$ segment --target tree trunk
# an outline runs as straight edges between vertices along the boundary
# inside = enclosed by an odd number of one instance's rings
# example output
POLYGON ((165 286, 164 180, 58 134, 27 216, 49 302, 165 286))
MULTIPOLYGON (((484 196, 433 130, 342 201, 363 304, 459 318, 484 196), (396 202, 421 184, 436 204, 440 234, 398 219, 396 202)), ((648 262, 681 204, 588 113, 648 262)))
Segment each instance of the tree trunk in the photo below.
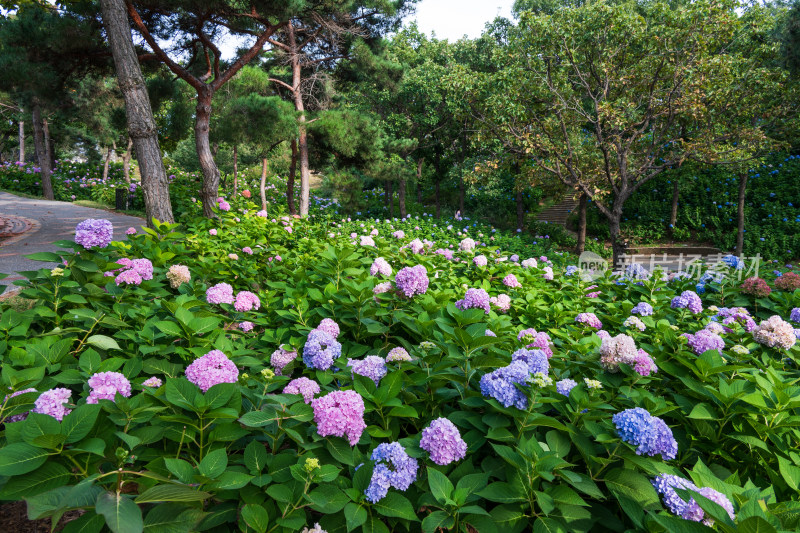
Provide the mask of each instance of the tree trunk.
POLYGON ((394 197, 393 185, 393 181, 387 181, 387 195, 389 199, 389 206, 390 218, 394 218, 394 202, 393 195, 394 197))
POLYGON ((435 215, 437 219, 440 218, 441 213, 440 194, 440 183, 438 179, 435 182, 434 189, 435 211, 435 215))
POLYGON ((24 163, 25 161, 25 136, 24 121, 20 119, 19 124, 19 132, 18 136, 19 150, 19 156, 18 161, 24 163))
POLYGON ((739 181, 737 211, 737 226, 736 249, 736 255, 741 258, 743 254, 743 245, 745 225, 745 196, 748 177, 747 171, 740 172, 739 181))
POLYGON ((295 181, 298 154, 297 141, 296 139, 292 139, 291 146, 291 159, 288 179, 287 182, 287 192, 286 190, 288 210, 291 215, 297 214, 294 197, 295 181))
POLYGON ((131 182, 130 175, 130 162, 132 154, 131 151, 133 143, 132 139, 129 136, 126 151, 123 157, 123 167, 124 179, 129 186, 131 182))
POLYGON ((673 186, 670 217, 668 232, 669 236, 672 237, 674 233, 675 226, 677 221, 677 217, 679 194, 679 178, 675 177, 673 180, 673 186))
POLYGON ((233 196, 235 197, 237 193, 238 189, 238 146, 234 144, 233 149, 233 196))
POLYGON ((133 44, 127 13, 125 0, 101 0, 102 17, 112 52, 119 86, 125 99, 129 134, 133 142, 141 176, 147 222, 148 226, 153 226, 153 218, 162 222, 174 222, 169 195, 169 187, 158 142, 157 129, 153 116, 149 98, 133 44))
POLYGON ((298 143, 301 183, 300 215, 304 217, 309 215, 310 191, 310 175, 306 118, 304 110, 304 104, 301 89, 302 76, 299 51, 297 47, 293 25, 290 21, 287 25, 288 42, 291 48, 290 57, 292 69, 292 90, 295 107, 298 118, 298 143))
POLYGON ((517 190, 516 193, 516 199, 515 197, 516 205, 516 210, 517 228, 522 230, 524 223, 524 211, 523 194, 521 190, 517 190))
POLYGON ((417 167, 417 178, 416 189, 417 203, 422 205, 423 201, 422 180, 422 171, 423 169, 424 159, 419 157, 417 167))
POLYGON ((102 181, 104 182, 106 181, 108 177, 110 160, 112 151, 112 147, 108 147, 106 156, 104 160, 104 165, 103 170, 102 181))
POLYGON ((265 191, 266 185, 266 181, 268 165, 268 158, 264 157, 262 160, 262 170, 260 184, 260 194, 262 210, 266 211, 267 207, 266 195, 265 191))
POLYGON ((458 199, 459 210, 462 216, 464 215, 465 211, 464 203, 465 199, 465 182, 462 176, 459 180, 459 201, 458 199))
POLYGON ((51 173, 49 151, 47 147, 49 140, 45 135, 45 131, 39 103, 36 100, 33 105, 33 110, 32 114, 34 131, 34 142, 36 154, 40 169, 40 180, 43 196, 49 200, 54 200, 54 195, 51 178, 51 173))
POLYGON ((587 195, 585 193, 580 195, 578 209, 578 222, 577 241, 576 254, 580 255, 585 251, 586 233, 586 220, 588 201, 587 195))
POLYGON ((615 268, 621 268, 623 257, 626 254, 627 244, 622 238, 620 234, 620 226, 622 215, 622 211, 621 207, 618 209, 612 209, 611 217, 608 216, 609 230, 612 246, 612 263, 615 268))
POLYGON ((404 179, 399 180, 398 189, 398 200, 399 206, 400 216, 403 220, 407 215, 406 204, 406 187, 407 183, 405 177, 404 179))
POLYGON ((49 127, 49 123, 46 117, 43 117, 42 123, 46 142, 47 150, 47 156, 50 163, 50 167, 51 171, 54 171, 56 167, 55 150, 55 142, 50 133, 49 127))
POLYGON ((212 97, 212 93, 209 89, 198 92, 196 111, 195 132, 196 150, 203 175, 203 183, 201 193, 203 208, 203 215, 209 218, 213 218, 219 192, 220 172, 214 161, 209 138, 209 131, 212 97))

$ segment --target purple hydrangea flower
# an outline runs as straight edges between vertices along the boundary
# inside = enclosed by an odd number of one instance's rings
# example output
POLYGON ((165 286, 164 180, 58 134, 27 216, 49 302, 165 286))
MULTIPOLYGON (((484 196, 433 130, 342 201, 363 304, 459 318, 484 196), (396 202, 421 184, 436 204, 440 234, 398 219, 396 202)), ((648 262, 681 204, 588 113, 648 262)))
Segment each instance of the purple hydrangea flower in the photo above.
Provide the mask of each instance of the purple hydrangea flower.
MULTIPOLYGON (((29 413, 27 412, 16 415, 9 416, 5 419, 5 423, 9 423, 21 421, 26 419, 29 413)), ((8 401, 11 398, 24 394, 32 392, 36 392, 36 388, 27 388, 29 389, 20 390, 13 393, 11 395, 4 398, 4 402, 8 401)))
POLYGON ((651 482, 656 490, 662 497, 665 507, 674 514, 684 519, 697 522, 702 521, 709 527, 713 525, 713 520, 705 517, 705 513, 692 496, 688 501, 683 500, 675 489, 683 489, 696 492, 720 505, 728 514, 732 521, 736 518, 732 503, 725 495, 709 487, 698 488, 694 483, 674 475, 666 474, 661 474, 655 478, 651 482))
POLYGON ((144 258, 140 258, 131 260, 130 265, 130 269, 133 270, 141 276, 142 280, 153 280, 153 266, 152 262, 148 259, 144 258))
POLYGON ((677 454, 677 444, 670 429, 662 419, 653 416, 645 409, 637 407, 631 409, 627 409, 614 415, 612 420, 621 439, 637 447, 636 451, 637 455, 645 455, 652 456, 660 454, 663 460, 670 460, 675 458, 677 454))
POLYGON ((633 363, 633 367, 636 372, 642 376, 646 377, 653 373, 658 373, 658 368, 655 362, 650 355, 644 350, 640 348, 638 351, 633 363))
POLYGON ((500 312, 506 312, 510 309, 511 305, 511 297, 505 294, 501 294, 496 297, 491 297, 489 300, 491 305, 495 306, 500 312))
POLYGON ((254 323, 249 321, 243 321, 238 324, 239 328, 244 332, 246 333, 252 331, 254 328, 254 323))
POLYGON ((789 320, 798 323, 800 323, 800 308, 793 308, 791 311, 789 320))
POLYGON ((549 370, 549 365, 547 353, 543 350, 539 349, 527 350, 529 349, 519 349, 512 354, 512 361, 522 361, 527 365, 530 374, 534 374, 539 373, 548 374, 549 370))
POLYGON ((157 377, 154 376, 149 378, 142 383, 143 386, 157 388, 161 387, 163 383, 161 379, 157 377))
POLYGON ((259 309, 261 304, 260 299, 254 293, 247 291, 240 291, 236 296, 234 304, 235 309, 240 312, 246 312, 259 309))
POLYGON ((365 409, 362 397, 354 390, 340 390, 331 392, 324 396, 314 399, 311 404, 314 411, 314 420, 317 425, 317 432, 321 437, 332 436, 347 437, 351 446, 356 446, 366 426, 363 419, 365 409))
POLYGON ((206 298, 209 304, 232 304, 234 301, 233 290, 232 286, 226 283, 219 283, 206 290, 206 298))
POLYGON ((490 298, 487 292, 483 289, 468 288, 464 298, 455 302, 455 306, 459 309, 463 310, 475 308, 484 310, 487 315, 490 310, 490 298))
POLYGON ((32 412, 49 415, 61 422, 65 416, 72 412, 66 405, 72 394, 70 390, 66 388, 55 388, 44 392, 39 396, 35 402, 32 412))
POLYGON ((518 288, 522 286, 520 282, 519 282, 514 274, 509 274, 504 277, 502 282, 506 286, 510 288, 518 288))
POLYGON ((496 337, 498 336, 491 330, 489 329, 486 329, 485 332, 485 336, 496 337))
POLYGON ((377 387, 380 383, 380 380, 387 374, 387 370, 385 360, 378 356, 372 355, 360 360, 356 359, 348 358, 347 366, 351 368, 353 373, 359 375, 372 379, 377 387))
POLYGON ((402 446, 396 442, 380 444, 373 452, 371 457, 376 463, 370 483, 365 492, 368 501, 375 504, 387 495, 389 487, 403 491, 407 490, 416 479, 418 468, 418 463, 416 459, 410 457, 402 446))
POLYGON ((564 275, 568 277, 574 275, 579 272, 579 268, 577 266, 573 265, 568 265, 566 268, 565 273, 564 275))
POLYGON ((483 255, 479 255, 473 258, 473 262, 476 266, 483 267, 487 266, 488 262, 488 259, 483 255))
POLYGON ((306 404, 311 403, 315 394, 317 394, 321 391, 319 384, 309 378, 303 377, 299 377, 289 382, 283 390, 283 394, 301 394, 306 404))
POLYGON ((392 269, 388 262, 382 257, 377 257, 374 261, 370 269, 370 274, 373 276, 380 274, 384 276, 390 276, 392 272, 392 269))
POLYGON ((95 247, 100 248, 105 248, 111 241, 113 237, 113 226, 111 222, 105 219, 86 219, 78 224, 76 228, 75 238, 75 242, 87 249, 95 247))
POLYGON ((654 311, 652 305, 646 302, 640 302, 631 310, 631 314, 643 316, 651 316, 654 311))
POLYGON ((580 313, 575 317, 575 322, 594 328, 599 330, 603 328, 602 323, 594 313, 580 313))
POLYGON ((87 404, 96 404, 101 399, 114 400, 117 393, 124 397, 130 397, 131 393, 131 386, 129 381, 123 374, 116 372, 101 372, 93 375, 89 378, 88 383, 92 389, 87 400, 87 404))
POLYGON ((422 437, 420 443, 420 447, 429 453, 431 460, 438 465, 443 466, 455 461, 462 459, 466 456, 467 446, 466 442, 461 438, 458 428, 450 421, 446 418, 441 417, 432 421, 422 432, 422 437))
POLYGON ((549 335, 544 332, 537 332, 534 328, 529 328, 521 331, 518 335, 518 340, 528 343, 525 347, 530 348, 537 348, 541 350, 546 354, 548 358, 552 357, 553 353, 551 346, 551 340, 549 335))
POLYGON ((297 351, 288 351, 280 348, 271 353, 270 363, 275 370, 276 375, 281 376, 283 369, 297 357, 297 351))
POLYGON ((569 378, 566 378, 561 380, 556 383, 556 389, 558 393, 568 397, 570 392, 577 384, 577 382, 569 378))
POLYGON ((331 335, 324 331, 317 329, 310 332, 303 350, 303 361, 309 368, 313 369, 328 370, 332 365, 334 360, 338 358, 341 354, 341 344, 331 335))
POLYGON ((395 277, 395 283, 397 287, 406 297, 411 298, 416 295, 424 294, 428 290, 429 281, 426 268, 422 265, 417 265, 413 267, 406 267, 400 270, 395 277))
POLYGON ((199 387, 204 393, 213 386, 220 383, 236 383, 238 378, 239 373, 235 364, 220 350, 212 350, 203 356, 195 360, 186 368, 185 373, 188 380, 199 387))
POLYGON ((402 347, 397 347, 390 350, 386 358, 386 362, 390 362, 411 361, 412 359, 408 352, 402 347))
POLYGON ((506 408, 512 406, 522 410, 528 408, 528 399, 525 393, 516 385, 527 386, 530 380, 530 370, 525 361, 518 360, 505 367, 499 368, 481 377, 480 384, 481 393, 485 396, 493 398, 506 408))
POLYGON ((682 291, 681 296, 674 297, 671 302, 671 308, 685 308, 690 310, 694 314, 699 314, 703 310, 701 298, 693 291, 682 291))
POLYGON ((323 318, 319 325, 315 328, 320 331, 327 333, 333 337, 337 339, 340 333, 340 328, 338 324, 333 320, 329 318, 323 318))
POLYGON ((116 276, 115 281, 116 285, 119 286, 123 284, 130 285, 130 284, 137 285, 141 284, 142 278, 140 274, 133 269, 129 269, 122 272, 116 276))
POLYGON ((707 329, 703 329, 694 334, 687 333, 682 335, 687 339, 688 345, 696 355, 700 355, 706 351, 711 350, 716 350, 720 352, 724 349, 725 343, 723 339, 717 334, 707 329))

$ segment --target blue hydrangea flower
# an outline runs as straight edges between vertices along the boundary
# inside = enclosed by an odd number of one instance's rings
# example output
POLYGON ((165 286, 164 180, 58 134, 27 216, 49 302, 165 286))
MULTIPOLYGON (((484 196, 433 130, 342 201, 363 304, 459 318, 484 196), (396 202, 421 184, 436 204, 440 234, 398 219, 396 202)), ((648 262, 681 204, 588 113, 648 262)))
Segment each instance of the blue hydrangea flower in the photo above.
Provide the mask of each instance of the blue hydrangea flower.
POLYGON ((640 302, 631 310, 631 314, 643 316, 651 316, 654 311, 652 305, 646 302, 640 302))
POLYGON ((561 380, 556 383, 556 389, 558 393, 568 397, 570 392, 577 384, 577 382, 569 378, 566 378, 561 380))
POLYGON ((513 406, 521 410, 528 408, 528 397, 516 385, 527 386, 531 378, 531 373, 527 364, 523 361, 517 360, 507 366, 495 370, 482 376, 480 383, 480 388, 483 396, 493 398, 505 407, 513 406))
POLYGON ((516 351, 512 355, 512 361, 523 361, 528 367, 530 374, 535 374, 540 372, 547 375, 549 371, 549 364, 547 355, 544 351, 537 349, 530 350, 522 348, 516 351))
POLYGON ((645 455, 652 456, 660 454, 663 460, 670 460, 675 458, 677 454, 677 444, 670 429, 662 419, 653 416, 645 409, 637 407, 614 414, 612 420, 622 440, 637 447, 636 451, 637 455, 645 455))
POLYGON ((402 446, 396 442, 380 444, 373 452, 371 457, 376 463, 369 486, 365 490, 366 499, 372 503, 376 503, 386 496, 390 487, 403 491, 407 490, 416 479, 418 467, 418 463, 416 459, 410 457, 402 446))
POLYGON ((330 334, 320 330, 312 330, 309 334, 303 350, 303 361, 309 368, 325 370, 329 369, 332 365, 334 360, 341 356, 342 345, 330 334))

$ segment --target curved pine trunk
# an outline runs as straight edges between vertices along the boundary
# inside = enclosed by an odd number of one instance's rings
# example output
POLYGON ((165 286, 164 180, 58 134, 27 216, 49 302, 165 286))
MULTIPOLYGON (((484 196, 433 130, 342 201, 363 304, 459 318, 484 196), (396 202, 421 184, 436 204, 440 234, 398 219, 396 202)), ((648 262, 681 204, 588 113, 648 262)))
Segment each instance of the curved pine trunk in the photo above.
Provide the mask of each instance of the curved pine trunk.
POLYGON ((41 109, 39 104, 35 101, 32 113, 34 132, 34 142, 36 154, 40 169, 40 179, 43 196, 49 200, 54 200, 54 195, 51 178, 52 171, 50 164, 49 150, 48 148, 49 140, 45 135, 45 131, 41 113, 41 109))
POLYGON ((295 185, 295 180, 298 156, 297 141, 296 139, 292 139, 291 146, 291 160, 288 179, 287 182, 287 189, 286 193, 289 212, 292 216, 297 214, 294 195, 295 185))
POLYGON ((585 251, 586 233, 586 229, 587 221, 586 223, 588 200, 586 193, 580 195, 578 209, 578 221, 577 242, 576 253, 579 255, 585 251))
POLYGON ((157 137, 157 127, 153 116, 149 98, 133 44, 125 0, 101 0, 102 17, 113 56, 118 83, 125 100, 129 135, 133 142, 141 176, 141 183, 144 197, 147 225, 152 227, 154 219, 171 224, 174 220, 169 195, 169 187, 157 137))
POLYGON ((203 177, 202 189, 200 194, 203 205, 203 215, 209 218, 215 217, 214 209, 219 194, 220 172, 214 160, 209 138, 212 95, 210 89, 198 92, 195 126, 195 138, 196 150, 203 177))

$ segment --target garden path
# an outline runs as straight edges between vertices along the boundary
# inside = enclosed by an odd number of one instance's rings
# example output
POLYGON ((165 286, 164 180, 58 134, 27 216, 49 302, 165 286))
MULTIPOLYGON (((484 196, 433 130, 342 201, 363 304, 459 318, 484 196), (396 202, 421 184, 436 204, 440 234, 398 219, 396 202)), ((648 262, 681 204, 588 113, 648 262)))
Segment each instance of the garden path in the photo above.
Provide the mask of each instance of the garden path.
POLYGON ((52 242, 60 240, 71 239, 74 235, 75 226, 86 218, 102 218, 110 220, 114 227, 114 240, 123 240, 126 236, 125 231, 130 227, 140 228, 145 222, 142 218, 92 208, 77 206, 72 203, 20 197, 9 193, 0 192, 0 273, 12 274, 0 282, 0 293, 15 280, 24 279, 16 272, 34 270, 49 266, 45 263, 28 260, 24 256, 32 253, 59 250, 52 242))

